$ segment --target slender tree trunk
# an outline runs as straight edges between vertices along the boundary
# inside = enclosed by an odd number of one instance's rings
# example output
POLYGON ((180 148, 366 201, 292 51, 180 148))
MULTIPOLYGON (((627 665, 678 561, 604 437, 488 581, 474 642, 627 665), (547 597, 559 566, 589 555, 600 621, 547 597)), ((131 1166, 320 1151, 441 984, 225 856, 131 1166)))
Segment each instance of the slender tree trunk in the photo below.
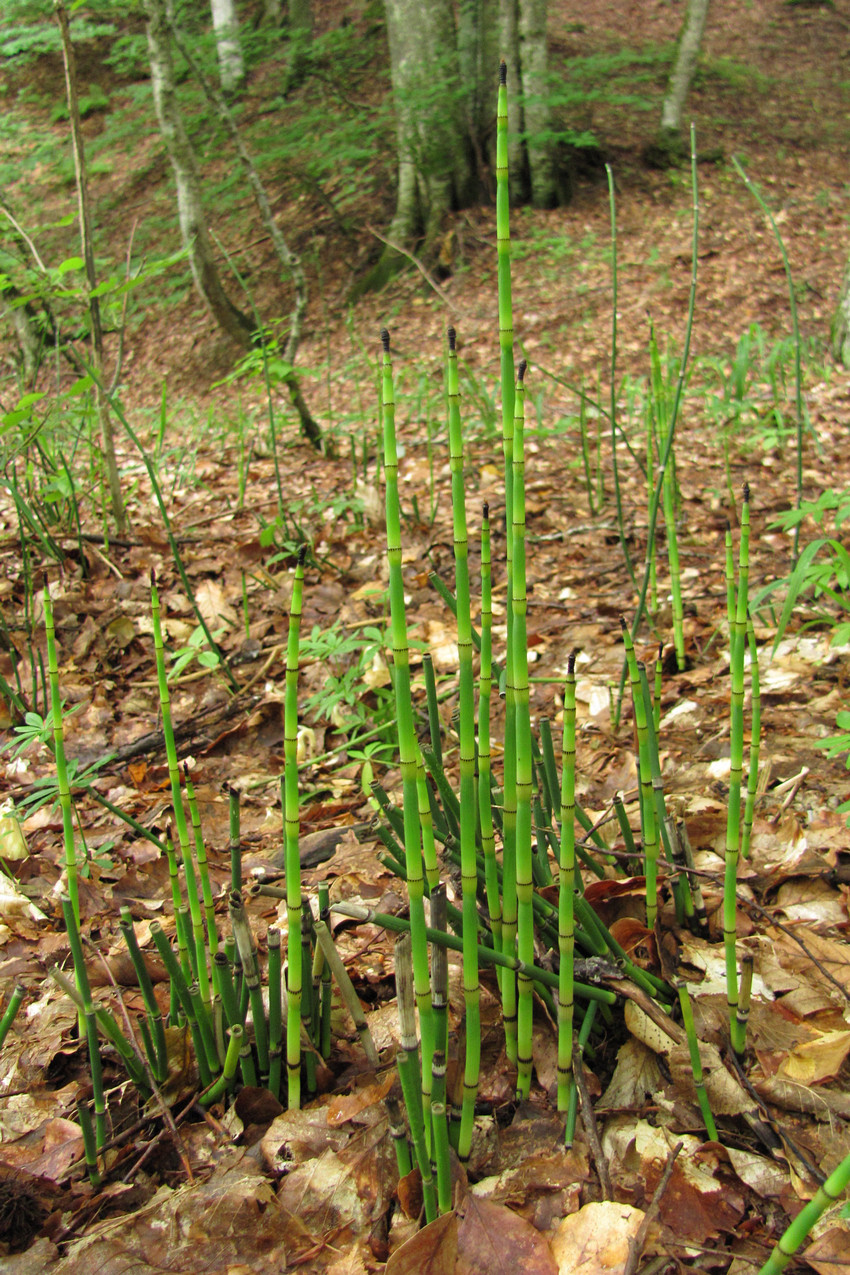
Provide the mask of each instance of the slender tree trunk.
POLYGON ((662 109, 661 132, 680 134, 682 126, 682 114, 697 63, 710 0, 687 0, 686 14, 679 39, 676 57, 662 109))
POLYGON ((42 344, 30 318, 29 307, 17 288, 10 282, 0 283, 0 303, 15 333, 20 351, 20 368, 24 385, 30 387, 34 384, 41 359, 42 344))
POLYGON ((850 263, 848 261, 843 278, 838 302, 832 323, 831 334, 831 341, 834 357, 839 364, 846 368, 850 368, 850 263))
POLYGON ((104 382, 104 359, 103 334, 95 266, 83 138, 76 87, 75 59, 66 10, 60 0, 53 0, 62 40, 67 95, 72 136, 81 238, 89 293, 89 309, 92 332, 92 360, 96 376, 95 401, 107 474, 113 516, 119 535, 126 531, 126 516, 116 455, 112 421, 109 413, 104 382))
MULTIPOLYGON (((273 215, 265 189, 225 99, 205 75, 190 51, 188 44, 175 29, 174 34, 175 43, 201 86, 209 102, 230 135, 244 169, 264 226, 268 232, 281 266, 292 277, 295 293, 295 302, 290 315, 290 330, 283 356, 284 361, 291 365, 295 362, 308 300, 306 280, 300 258, 291 251, 273 215)), ((302 432, 317 449, 321 446, 322 438, 321 429, 310 413, 293 370, 286 380, 291 400, 299 415, 302 432)))
POLYGON ((558 202, 557 164, 553 143, 545 138, 545 134, 551 123, 551 112, 548 104, 546 24, 547 12, 547 0, 521 0, 519 15, 519 35, 523 106, 523 125, 528 138, 526 143, 532 202, 538 208, 553 208, 558 202))
POLYGON ((211 11, 219 65, 221 87, 224 94, 233 94, 243 85, 245 77, 244 62, 239 37, 238 20, 233 0, 211 0, 211 11))
POLYGON ((181 238, 189 253, 190 266, 196 287, 221 329, 243 348, 250 348, 254 324, 232 304, 223 289, 215 261, 202 207, 196 159, 185 129, 176 96, 173 63, 169 39, 165 0, 144 0, 154 100, 157 117, 175 177, 181 238))
POLYGON ((499 24, 501 39, 501 55, 506 62, 508 75, 508 148, 509 186, 511 201, 517 204, 524 203, 528 196, 528 185, 526 159, 521 137, 523 126, 521 94, 522 90, 518 8, 518 0, 500 0, 499 13, 499 24))

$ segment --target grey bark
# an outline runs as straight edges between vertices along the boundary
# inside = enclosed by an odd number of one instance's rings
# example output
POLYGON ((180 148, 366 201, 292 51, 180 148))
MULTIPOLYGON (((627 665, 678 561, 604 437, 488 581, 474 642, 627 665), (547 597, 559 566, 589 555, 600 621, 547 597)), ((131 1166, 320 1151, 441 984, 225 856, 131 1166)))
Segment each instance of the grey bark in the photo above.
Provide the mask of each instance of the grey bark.
POLYGON ((838 302, 832 323, 831 334, 831 341, 833 353, 837 362, 846 368, 850 368, 850 262, 848 261, 842 282, 838 302))
MULTIPOLYGON (((187 42, 174 30, 175 43, 230 136, 244 169, 263 223, 269 235, 281 266, 292 277, 295 294, 295 300, 290 316, 289 334, 283 356, 284 361, 291 365, 295 362, 308 300, 307 284, 300 258, 291 250, 273 215, 265 189, 225 99, 205 75, 191 53, 187 42)), ((322 437, 320 427, 310 413, 300 389, 294 370, 286 380, 292 403, 300 417, 302 432, 315 447, 320 447, 322 437)))
POLYGON ((553 142, 545 135, 551 124, 551 114, 547 99, 547 55, 546 30, 547 0, 521 0, 519 11, 519 61, 521 70, 523 119, 524 130, 528 135, 526 146, 532 202, 536 207, 547 208, 556 205, 558 201, 557 165, 553 142))
POLYGON ((81 240, 89 293, 88 303, 92 334, 92 361, 95 374, 95 402, 107 474, 112 511, 118 533, 124 534, 127 524, 116 454, 113 428, 104 386, 104 357, 103 334, 95 266, 84 147, 76 85, 75 59, 66 10, 60 0, 53 0, 62 40, 65 75, 73 148, 81 240))
POLYGON ((186 132, 177 100, 165 0, 144 0, 154 101, 158 121, 175 177, 181 240, 188 250, 191 271, 197 289, 221 329, 243 348, 250 348, 253 328, 251 320, 233 305, 224 291, 215 261, 202 207, 197 161, 186 132))
POLYGON ((682 125, 682 115, 698 59, 710 0, 688 0, 684 22, 679 38, 676 57, 663 104, 661 126, 662 133, 680 133, 682 125))
POLYGON ((244 62, 239 38, 238 21, 234 0, 211 0, 211 11, 219 68, 221 86, 224 93, 231 94, 237 91, 244 82, 245 77, 244 62))

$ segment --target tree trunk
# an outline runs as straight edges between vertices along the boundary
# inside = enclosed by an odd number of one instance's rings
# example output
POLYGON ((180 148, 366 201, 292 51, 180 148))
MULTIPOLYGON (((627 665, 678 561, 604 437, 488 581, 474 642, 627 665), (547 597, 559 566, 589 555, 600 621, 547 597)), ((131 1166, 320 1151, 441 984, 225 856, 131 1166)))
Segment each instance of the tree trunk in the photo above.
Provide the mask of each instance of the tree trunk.
MULTIPOLYGON (((294 364, 300 339, 304 315, 307 307, 307 284, 300 258, 292 252, 273 215, 265 189, 225 99, 216 90, 214 84, 204 74, 184 40, 174 31, 175 43, 203 90, 207 99, 230 135, 244 169, 263 223, 269 235, 281 266, 292 276, 295 293, 295 301, 290 317, 290 330, 283 356, 284 363, 294 364)), ((302 432, 315 448, 320 448, 322 441, 321 429, 311 414, 301 392, 294 368, 286 378, 291 400, 299 415, 302 432)))
POLYGON ((245 75, 244 64, 239 37, 237 16, 233 0, 211 0, 211 12, 216 44, 222 91, 226 94, 233 94, 244 84, 245 75))
POLYGON ((682 114, 697 62, 707 15, 709 0, 687 0, 686 14, 680 35, 675 62, 662 108, 661 133, 680 135, 682 126, 682 114))
POLYGON ((31 321, 30 308, 18 290, 11 282, 0 282, 0 304, 7 316, 16 336, 20 352, 20 369, 24 385, 30 389, 34 384, 41 359, 42 343, 31 321))
POLYGON ((203 213, 196 159, 185 129, 176 96, 173 63, 169 39, 165 0, 144 0, 154 101, 157 117, 175 177, 181 238, 189 253, 190 266, 196 287, 221 329, 244 349, 250 348, 254 324, 251 320, 232 304, 223 289, 215 261, 203 213))
POLYGON ((831 332, 831 343, 834 356, 837 362, 845 368, 850 368, 850 261, 847 261, 836 310, 832 321, 831 332))
POLYGON ((548 103, 546 28, 547 0, 521 0, 519 15, 519 33, 524 131, 527 135, 526 148, 530 180, 532 204, 539 208, 552 208, 559 202, 556 159, 554 145, 545 135, 551 124, 551 115, 548 103))
MULTIPOLYGON (((480 195, 488 168, 494 171, 496 90, 500 54, 505 57, 509 70, 509 161, 512 198, 519 203, 531 197, 537 205, 549 207, 560 201, 556 149, 546 135, 551 123, 547 97, 546 0, 460 0, 456 7, 448 0, 385 0, 397 137, 398 177, 396 210, 387 238, 394 244, 407 246, 422 237, 426 262, 436 260, 446 214, 473 201, 480 195)), ((355 288, 355 294, 384 285, 405 258, 390 247, 370 274, 355 288)))
POLYGON ((84 148, 76 83, 75 59, 66 10, 60 0, 53 0, 62 42, 67 96, 72 137, 81 239, 89 294, 88 302, 92 334, 92 360, 95 377, 95 402, 108 481, 113 518, 119 535, 126 531, 127 523, 115 448, 114 435, 104 384, 104 358, 103 333, 94 256, 84 148))

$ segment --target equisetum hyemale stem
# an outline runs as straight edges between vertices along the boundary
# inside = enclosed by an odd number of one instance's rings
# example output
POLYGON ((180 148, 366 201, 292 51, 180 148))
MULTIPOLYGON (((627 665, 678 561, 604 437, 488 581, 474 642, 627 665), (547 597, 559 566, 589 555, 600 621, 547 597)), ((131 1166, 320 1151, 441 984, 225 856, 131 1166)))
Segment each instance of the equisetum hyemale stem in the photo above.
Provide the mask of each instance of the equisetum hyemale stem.
MULTIPOLYGON (((509 685, 513 683, 512 656, 513 609, 512 604, 513 520, 513 456, 515 380, 513 340, 508 141, 507 65, 502 60, 497 103, 496 177, 497 272, 498 278, 498 318, 500 353, 500 382, 504 470, 507 590, 506 616, 507 630, 506 676, 509 685)), ((505 706, 503 783, 503 823, 502 942, 505 956, 516 956, 517 911, 515 858, 516 792, 515 704, 510 696, 505 706)), ((513 1062, 517 1062, 517 988, 514 978, 505 975, 501 980, 504 1024, 507 1056, 513 1062)))
POLYGON ((436 1218, 438 1211, 437 1197, 426 1140, 420 1089, 419 1043, 416 1032, 411 943, 411 934, 405 933, 395 943, 395 969, 397 998, 400 1028, 400 1038, 397 1063, 416 1161, 420 1171, 426 1219, 429 1223, 436 1218))
POLYGON ((692 1072, 698 1100, 708 1135, 711 1141, 718 1141, 716 1125, 710 1108, 703 1073, 698 1041, 695 1028, 690 998, 686 984, 683 980, 677 980, 675 986, 678 991, 683 1024, 685 1029, 691 1062, 692 1072))
MULTIPOLYGON (((511 609, 514 622, 509 636, 510 648, 508 663, 507 702, 513 700, 515 720, 516 783, 515 863, 517 908, 517 956, 524 965, 532 965, 534 957, 533 873, 532 866, 532 795, 533 779, 528 676, 524 456, 524 381, 527 365, 524 359, 519 364, 515 389, 512 461, 513 477, 513 552, 511 609)), ((532 1021, 533 1005, 532 982, 522 974, 518 979, 517 1054, 517 1092, 525 1098, 530 1092, 532 1062, 532 1021)))
POLYGON ((741 797, 743 764, 744 706, 744 657, 747 633, 748 610, 749 538, 749 485, 744 483, 740 525, 739 564, 734 619, 730 634, 730 763, 724 883, 723 921, 728 1006, 732 1046, 736 1054, 743 1055, 745 1047, 745 1027, 738 1015, 739 996, 737 964, 736 889, 741 827, 741 797))
POLYGON ((479 975, 477 954, 478 932, 476 829, 474 676, 467 532, 459 384, 455 330, 448 328, 448 351, 446 380, 455 566, 457 636, 459 659, 459 766, 460 844, 463 918, 463 981, 465 1008, 465 1055, 462 1114, 458 1145, 459 1159, 467 1159, 470 1151, 480 1067, 479 975))
POLYGON ((410 913, 414 983, 422 1043, 421 1078, 423 1113, 428 1124, 432 1077, 431 1072, 434 1041, 427 940, 425 934, 424 879, 417 781, 418 747, 415 732, 410 677, 410 666, 402 569, 401 523, 398 489, 398 458, 395 424, 395 404, 389 332, 384 328, 381 333, 383 355, 381 409, 386 507, 386 531, 389 580, 390 628, 400 767, 403 792, 403 817, 405 864, 410 913))
POLYGON ((558 919, 560 960, 558 998, 558 1081, 557 1104, 559 1111, 564 1112, 568 1109, 573 1080, 572 1069, 574 1002, 574 958, 575 936, 574 904, 575 894, 575 768, 576 712, 575 651, 569 654, 565 685, 563 719, 563 750, 560 815, 561 833, 559 872, 559 910, 558 919))
POLYGON ((287 979, 288 1001, 286 1037, 288 1093, 288 1105, 292 1110, 300 1107, 301 1069, 300 1022, 303 985, 301 922, 301 883, 299 845, 299 802, 297 748, 298 710, 298 675, 304 568, 307 546, 303 545, 299 548, 292 592, 286 659, 286 680, 284 722, 285 744, 285 768, 283 785, 288 936, 287 941, 287 979))
POLYGON ((63 715, 59 684, 58 665, 52 601, 47 580, 44 582, 44 619, 48 661, 48 669, 52 723, 54 760, 62 819, 67 887, 77 928, 80 924, 78 872, 72 801, 70 791, 64 743, 63 715))
POLYGON ((621 624, 629 674, 638 743, 640 787, 640 808, 646 884, 646 904, 647 928, 654 929, 658 909, 657 876, 658 841, 655 797, 653 791, 648 725, 643 685, 632 639, 625 621, 621 617, 621 624))

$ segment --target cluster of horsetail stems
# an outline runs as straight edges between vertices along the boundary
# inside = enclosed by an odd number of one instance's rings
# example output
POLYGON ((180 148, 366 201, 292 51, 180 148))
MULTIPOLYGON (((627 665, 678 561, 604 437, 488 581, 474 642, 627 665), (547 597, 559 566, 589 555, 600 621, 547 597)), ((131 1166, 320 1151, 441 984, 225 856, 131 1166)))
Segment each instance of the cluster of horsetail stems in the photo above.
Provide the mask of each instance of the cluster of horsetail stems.
MULTIPOLYGON (((316 1060, 331 1053, 331 978, 335 978, 371 1066, 380 1063, 365 1014, 330 933, 330 911, 399 934, 394 953, 401 1038, 397 1062, 408 1126, 394 1097, 386 1100, 400 1176, 418 1166, 428 1221, 452 1208, 451 1148, 465 1161, 471 1150, 481 1061, 480 968, 493 966, 501 1002, 506 1054, 516 1067, 518 1099, 531 1092, 533 996, 539 996, 557 1023, 557 1108, 564 1116, 566 1145, 573 1143, 577 1110, 576 1064, 589 1044, 598 1015, 608 1021, 617 995, 598 981, 576 979, 576 947, 592 960, 616 962, 620 972, 669 1012, 677 998, 689 1049, 696 1093, 709 1139, 719 1138, 707 1095, 688 988, 678 979, 671 985, 631 960, 586 900, 579 862, 600 879, 605 874, 593 851, 612 864, 608 845, 576 799, 576 652, 568 656, 563 692, 563 735, 560 780, 548 719, 533 734, 528 670, 525 491, 525 359, 514 365, 509 222, 506 65, 501 63, 497 107, 496 219, 505 533, 506 640, 504 669, 493 657, 490 507, 483 504, 480 536, 480 632, 473 625, 456 332, 447 332, 446 403, 456 589, 433 580, 457 620, 457 794, 446 775, 434 664, 426 654, 423 666, 430 741, 420 744, 415 727, 403 573, 394 387, 389 332, 382 328, 380 419, 386 506, 389 638, 401 782, 401 810, 377 782, 372 802, 386 821, 380 832, 389 865, 407 882, 407 918, 329 899, 328 882, 318 885, 318 918, 302 895, 297 744, 299 645, 307 546, 299 549, 293 580, 285 670, 283 810, 286 888, 256 882, 249 891, 285 901, 287 944, 284 972, 279 928, 267 930, 267 996, 263 995, 261 963, 243 901, 239 791, 229 790, 231 878, 229 896, 230 934, 220 942, 200 814, 188 766, 179 763, 173 726, 158 589, 151 573, 154 654, 172 803, 162 846, 168 859, 176 949, 157 920, 149 928, 170 980, 170 1006, 163 1018, 127 907, 119 922, 146 1008, 137 1025, 143 1047, 122 1031, 110 1009, 94 1005, 83 951, 73 807, 66 759, 52 603, 45 585, 44 606, 52 733, 65 850, 66 890, 61 900, 76 982, 54 969, 50 974, 76 1005, 90 1060, 94 1118, 85 1102, 78 1108, 90 1181, 100 1183, 99 1156, 108 1135, 100 1036, 113 1045, 143 1098, 159 1095, 172 1067, 166 1027, 182 1026, 192 1039, 204 1106, 224 1099, 237 1083, 265 1085, 280 1097, 285 1052, 287 1103, 293 1109, 316 1090, 316 1060), (448 1090, 448 951, 460 953, 465 1014, 461 1101, 448 1090), (505 693, 501 791, 493 768, 491 714, 494 684, 505 693), (436 843, 460 869, 460 908, 447 899, 436 843), (559 954, 557 971, 534 963, 537 942, 559 954), (535 887, 551 885, 550 849, 557 864, 557 904, 535 887), (474 649, 480 654, 476 715, 474 649)), ((685 827, 667 815, 660 765, 662 646, 649 673, 638 660, 634 640, 654 571, 654 524, 662 501, 666 525, 677 668, 686 667, 676 529, 673 436, 693 315, 693 278, 686 348, 670 410, 653 333, 651 340, 654 412, 647 445, 650 521, 645 572, 632 628, 621 622, 638 752, 640 843, 636 843, 621 794, 611 804, 625 849, 621 869, 645 877, 647 931, 656 929, 661 903, 660 854, 665 856, 678 923, 705 928, 705 911, 685 827)), ((737 968, 736 891, 739 856, 748 856, 758 784, 761 719, 757 645, 748 606, 750 494, 744 485, 736 576, 731 528, 725 542, 727 614, 730 642, 730 772, 722 913, 730 1036, 735 1054, 744 1055, 753 965, 748 955, 737 968), (744 786, 745 653, 750 655, 751 733, 747 779, 744 786)), ((793 1222, 759 1275, 779 1275, 824 1209, 850 1184, 850 1156, 793 1222)), ((17 986, 0 1019, 0 1047, 25 995, 17 986)), ((616 404, 612 389, 611 428, 616 457, 616 404)), ((696 259, 696 190, 694 186, 694 263, 696 259)), ((616 304, 611 379, 616 357, 616 304)))

